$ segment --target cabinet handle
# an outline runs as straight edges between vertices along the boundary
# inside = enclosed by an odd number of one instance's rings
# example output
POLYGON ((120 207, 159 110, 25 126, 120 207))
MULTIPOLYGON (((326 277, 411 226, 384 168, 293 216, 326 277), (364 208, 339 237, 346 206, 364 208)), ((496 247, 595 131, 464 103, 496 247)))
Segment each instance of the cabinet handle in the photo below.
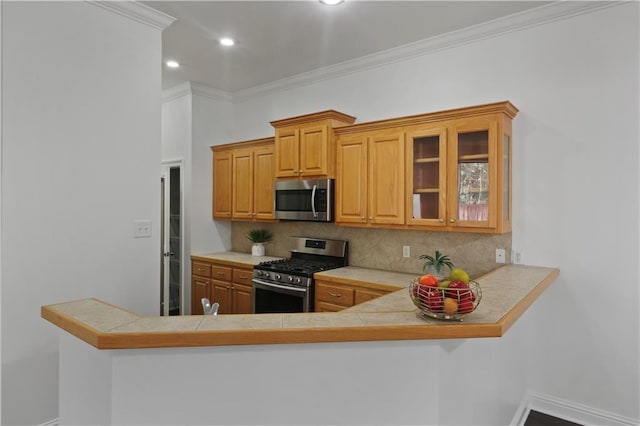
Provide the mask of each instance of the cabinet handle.
POLYGON ((329 295, 333 297, 341 297, 341 293, 329 292, 329 295))
POLYGON ((239 276, 239 278, 245 280, 243 279, 248 279, 248 276, 239 276))
POLYGON ((369 219, 369 221, 373 221, 374 217, 373 219, 373 216, 370 216, 369 219))
POLYGON ((206 269, 202 268, 196 268, 198 272, 199 271, 203 271, 206 269))
POLYGON ((221 275, 221 276, 226 274, 223 272, 218 271, 217 274, 217 275, 221 275))
POLYGON ((440 218, 439 221, 440 223, 444 223, 445 222, 443 218, 440 218))
POLYGON ((362 216, 360 217, 363 222, 365 219, 365 218, 366 217, 362 216))
POLYGON ((450 223, 455 223, 455 219, 453 218, 451 218, 450 221, 450 223))

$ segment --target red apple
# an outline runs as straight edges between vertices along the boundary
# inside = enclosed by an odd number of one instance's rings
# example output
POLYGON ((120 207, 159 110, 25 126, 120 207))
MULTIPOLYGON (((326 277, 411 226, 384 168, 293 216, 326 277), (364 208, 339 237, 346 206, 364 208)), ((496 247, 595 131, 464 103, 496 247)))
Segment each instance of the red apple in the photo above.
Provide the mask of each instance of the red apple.
POLYGON ((439 290, 432 288, 423 289, 420 290, 419 296, 420 300, 424 307, 429 310, 435 312, 442 312, 443 304, 444 299, 442 294, 439 290))
POLYGON ((452 281, 447 288, 446 293, 446 297, 455 299, 457 301, 468 300, 472 300, 473 294, 466 282, 460 281, 452 281))
POLYGON ((472 312, 474 308, 472 299, 464 299, 459 302, 458 307, 458 313, 462 314, 466 314, 472 312))

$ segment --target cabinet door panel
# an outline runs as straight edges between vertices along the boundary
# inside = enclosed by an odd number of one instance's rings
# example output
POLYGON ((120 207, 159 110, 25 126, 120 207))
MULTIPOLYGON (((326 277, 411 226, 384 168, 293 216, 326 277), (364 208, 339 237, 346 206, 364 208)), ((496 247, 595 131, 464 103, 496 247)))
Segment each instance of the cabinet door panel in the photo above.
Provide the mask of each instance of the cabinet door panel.
POLYGON ((365 223, 366 219, 367 191, 367 137, 360 135, 346 138, 339 141, 338 145, 337 162, 338 166, 336 184, 336 222, 365 223))
POLYGON ((447 132, 445 127, 430 128, 409 132, 407 136, 406 189, 406 212, 407 224, 416 224, 442 227, 446 226, 446 191, 447 177, 446 173, 447 167, 447 132))
POLYGON ((328 166, 328 149, 327 145, 328 131, 327 126, 324 125, 320 126, 308 127, 300 130, 300 167, 302 176, 323 176, 327 174, 328 166))
POLYGON ((203 315, 203 310, 201 301, 202 297, 211 300, 211 283, 210 279, 193 276, 192 279, 192 302, 191 311, 192 315, 203 315))
POLYGON ((273 147, 265 147, 255 151, 254 164, 254 210, 256 219, 274 219, 273 211, 274 207, 274 179, 275 175, 274 166, 274 151, 273 147))
POLYGON ((496 218, 497 210, 497 183, 496 144, 490 142, 495 140, 497 132, 497 124, 495 120, 480 118, 463 122, 454 126, 452 142, 449 148, 450 161, 451 165, 448 174, 448 206, 449 226, 464 227, 495 227, 497 222, 496 218))
POLYGON ((389 293, 383 290, 365 289, 355 289, 355 305, 377 298, 383 295, 389 293))
POLYGON ((404 187, 405 178, 404 173, 405 162, 404 157, 405 150, 404 143, 404 133, 396 133, 387 135, 380 134, 372 135, 369 139, 369 167, 368 180, 369 202, 369 215, 368 219, 370 223, 393 224, 403 224, 405 220, 404 209, 404 202, 405 198, 404 187))
POLYGON ((233 299, 234 307, 233 312, 237 314, 248 314, 252 313, 252 286, 242 285, 234 283, 233 299))
POLYGON ((242 219, 248 219, 252 218, 253 208, 253 154, 251 150, 238 150, 233 155, 233 187, 234 191, 233 204, 233 218, 242 219))
POLYGON ((276 169, 276 177, 297 177, 299 168, 299 156, 298 131, 294 129, 278 129, 276 132, 275 153, 276 169))
POLYGON ((211 301, 213 303, 217 302, 219 305, 218 314, 229 314, 233 313, 233 309, 231 287, 231 282, 212 280, 211 283, 212 290, 211 301))
POLYGON ((230 152, 218 152, 213 154, 213 191, 212 204, 213 217, 219 219, 230 219, 232 215, 232 156, 230 152))

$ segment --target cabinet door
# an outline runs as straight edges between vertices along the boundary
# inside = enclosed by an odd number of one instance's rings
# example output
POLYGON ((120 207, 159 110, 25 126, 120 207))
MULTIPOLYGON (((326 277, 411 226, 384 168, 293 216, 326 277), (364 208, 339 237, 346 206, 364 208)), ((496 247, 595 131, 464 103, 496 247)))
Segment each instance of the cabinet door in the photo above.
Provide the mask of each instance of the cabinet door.
POLYGON ((231 288, 231 283, 226 281, 211 280, 212 296, 210 300, 213 304, 215 302, 219 303, 218 314, 229 314, 233 313, 232 293, 231 288))
POLYGON ((447 131, 445 127, 435 127, 412 131, 407 134, 406 160, 406 223, 412 225, 424 225, 442 227, 446 226, 446 171, 447 131))
POLYGON ((297 177, 299 174, 299 135, 298 130, 291 128, 276 129, 275 148, 275 173, 276 177, 297 177))
POLYGON ((405 220, 404 208, 405 198, 404 186, 405 182, 404 170, 405 166, 404 153, 405 155, 404 133, 393 132, 372 134, 369 138, 368 151, 368 220, 369 224, 404 224, 405 220))
POLYGON ((300 175, 305 177, 312 176, 317 176, 319 177, 328 175, 328 125, 319 125, 301 128, 299 132, 299 155, 300 175))
POLYGON ((337 152, 336 203, 335 209, 336 215, 336 222, 349 223, 366 223, 367 207, 367 136, 362 134, 344 136, 338 141, 337 152))
POLYGON ((207 278, 203 278, 198 276, 192 276, 192 302, 191 311, 192 315, 203 315, 203 311, 201 299, 204 298, 211 300, 211 280, 207 278))
POLYGON ((448 225, 452 227, 479 227, 496 228, 497 200, 498 195, 496 153, 497 121, 489 118, 478 118, 458 122, 453 127, 449 149, 448 192, 448 225))
POLYGON ((232 155, 230 151, 228 152, 217 152, 213 154, 213 185, 212 210, 214 219, 230 219, 232 215, 232 155))
POLYGON ((254 182, 253 186, 254 192, 254 207, 255 219, 259 219, 263 220, 274 219, 274 177, 275 173, 274 168, 274 149, 272 145, 267 147, 257 148, 254 154, 254 182))
POLYGON ((234 283, 233 288, 233 313, 240 314, 252 314, 252 285, 245 285, 234 283))
POLYGON ((253 186, 254 182, 253 175, 253 151, 250 149, 237 150, 233 154, 233 208, 232 215, 234 219, 253 219, 253 186))

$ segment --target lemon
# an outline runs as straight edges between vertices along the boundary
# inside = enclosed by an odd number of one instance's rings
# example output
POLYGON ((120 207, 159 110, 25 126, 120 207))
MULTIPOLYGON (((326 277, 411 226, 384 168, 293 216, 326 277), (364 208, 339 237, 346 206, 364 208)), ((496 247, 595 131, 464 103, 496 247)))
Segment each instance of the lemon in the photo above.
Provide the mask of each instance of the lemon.
POLYGON ((469 280, 469 275, 464 270, 457 268, 456 268, 451 271, 450 277, 449 277, 451 281, 461 281, 468 284, 469 280))

